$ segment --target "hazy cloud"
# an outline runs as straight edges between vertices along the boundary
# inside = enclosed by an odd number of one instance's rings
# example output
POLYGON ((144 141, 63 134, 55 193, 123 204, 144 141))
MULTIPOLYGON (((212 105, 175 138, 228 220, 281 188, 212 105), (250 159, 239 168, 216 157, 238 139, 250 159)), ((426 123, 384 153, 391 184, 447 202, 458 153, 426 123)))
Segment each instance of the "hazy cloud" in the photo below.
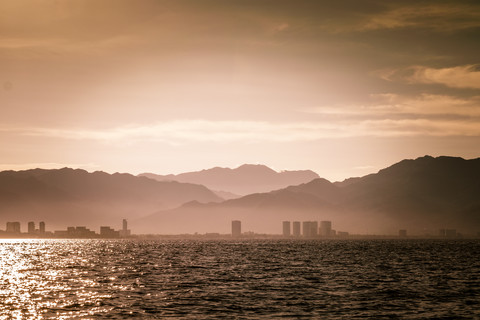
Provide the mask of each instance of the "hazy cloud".
POLYGON ((424 66, 413 66, 408 68, 387 70, 378 71, 377 75, 386 80, 391 81, 401 81, 413 84, 441 84, 453 88, 465 88, 480 89, 480 71, 477 65, 464 65, 466 66, 461 66, 442 68, 432 68, 424 66))
POLYGON ((448 68, 433 69, 435 68, 419 67, 415 68, 414 74, 409 79, 411 83, 438 83, 454 88, 469 88, 480 89, 480 71, 478 70, 478 66, 472 65, 465 66, 461 66, 448 68))
POLYGON ((277 124, 259 121, 220 121, 198 120, 176 120, 148 125, 132 125, 103 130, 82 130, 37 128, 17 129, 18 133, 25 135, 51 137, 78 140, 95 140, 116 143, 131 143, 145 140, 162 142, 172 144, 179 144, 203 142, 229 143, 234 142, 248 143, 263 142, 284 142, 310 140, 325 137, 330 137, 340 133, 341 129, 332 124, 312 123, 281 123, 277 124))
POLYGON ((371 103, 364 105, 334 106, 327 106, 302 110, 306 112, 328 115, 357 116, 383 118, 395 115, 400 116, 414 116, 422 118, 434 116, 460 116, 468 118, 480 117, 480 96, 472 97, 468 99, 447 95, 423 94, 411 97, 407 97, 396 94, 391 93, 387 94, 375 94, 371 95, 371 103))
MULTIPOLYGON (((32 136, 77 140, 92 140, 105 143, 124 144, 129 145, 144 141, 160 142, 175 145, 207 142, 212 143, 240 143, 291 142, 312 141, 320 139, 357 137, 362 136, 377 136, 384 137, 425 135, 430 136, 440 136, 463 135, 467 136, 480 135, 480 118, 470 119, 431 119, 425 117, 417 118, 401 118, 397 119, 385 118, 375 118, 362 120, 345 118, 338 121, 320 121, 277 123, 257 121, 220 121, 198 120, 180 120, 164 122, 148 125, 133 125, 101 130, 73 129, 27 128, 14 129, 17 134, 32 136)), ((416 110, 416 106, 410 106, 416 110)))
POLYGON ((400 1, 375 1, 367 3, 356 1, 346 1, 345 6, 350 6, 360 5, 356 9, 355 14, 347 10, 343 12, 329 12, 337 17, 334 19, 324 19, 319 21, 318 24, 323 30, 336 33, 354 33, 384 30, 409 29, 420 29, 429 30, 441 33, 447 33, 456 32, 472 28, 476 28, 480 26, 480 12, 478 4, 470 2, 450 2, 426 1, 422 2, 400 1))
POLYGON ((396 2, 401 5, 371 16, 364 20, 359 27, 362 30, 390 29, 412 27, 433 29, 443 32, 449 32, 463 29, 480 27, 480 12, 477 6, 473 6, 455 3, 448 4, 428 4, 402 5, 402 2, 396 2))
POLYGON ((345 126, 345 131, 367 136, 447 136, 472 136, 480 134, 480 97, 475 97, 468 99, 464 99, 452 96, 442 95, 424 94, 413 97, 405 97, 395 94, 378 94, 372 96, 372 104, 364 105, 358 105, 311 108, 303 111, 316 114, 320 116, 325 116, 340 127, 345 126))

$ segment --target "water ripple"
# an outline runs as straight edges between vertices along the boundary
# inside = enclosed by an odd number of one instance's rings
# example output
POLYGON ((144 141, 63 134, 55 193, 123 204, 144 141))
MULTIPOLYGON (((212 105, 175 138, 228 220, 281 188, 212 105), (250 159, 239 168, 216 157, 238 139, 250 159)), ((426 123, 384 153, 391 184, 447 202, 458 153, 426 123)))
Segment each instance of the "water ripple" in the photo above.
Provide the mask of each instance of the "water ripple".
POLYGON ((387 318, 418 319, 431 318, 480 319, 480 241, 391 240, 351 241, 252 241, 150 241, 66 240, 0 240, 0 319, 66 319, 107 318, 114 319, 133 318, 158 319, 167 317, 200 319, 223 318, 251 319, 258 318, 317 318, 344 319, 387 318))

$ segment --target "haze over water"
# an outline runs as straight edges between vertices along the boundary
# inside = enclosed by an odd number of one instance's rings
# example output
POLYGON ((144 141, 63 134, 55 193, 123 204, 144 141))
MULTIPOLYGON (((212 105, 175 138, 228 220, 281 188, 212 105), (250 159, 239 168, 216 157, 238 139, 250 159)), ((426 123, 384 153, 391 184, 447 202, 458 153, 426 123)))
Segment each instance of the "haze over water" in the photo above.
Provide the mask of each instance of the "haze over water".
POLYGON ((480 315, 480 242, 473 240, 382 240, 298 241, 280 240, 212 241, 53 240, 1 240, 0 247, 0 319, 124 318, 129 317, 150 319, 175 318, 209 319, 214 318, 268 319, 284 317, 344 319, 367 318, 396 318, 417 319, 432 318, 477 319, 480 315))

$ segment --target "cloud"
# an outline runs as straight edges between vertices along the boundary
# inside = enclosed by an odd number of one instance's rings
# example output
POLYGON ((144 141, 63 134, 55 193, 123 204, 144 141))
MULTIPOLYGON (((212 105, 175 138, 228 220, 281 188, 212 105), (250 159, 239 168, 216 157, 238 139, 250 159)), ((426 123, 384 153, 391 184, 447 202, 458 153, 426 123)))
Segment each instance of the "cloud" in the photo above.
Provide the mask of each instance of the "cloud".
POLYGON ((465 66, 460 66, 456 67, 435 69, 426 67, 416 67, 412 76, 408 80, 412 83, 435 83, 442 84, 449 87, 456 88, 467 88, 480 89, 480 72, 475 65, 467 65, 465 66))
POLYGON ((466 99, 448 95, 424 94, 412 97, 405 97, 395 94, 382 94, 378 95, 372 95, 372 98, 377 101, 377 104, 373 105, 375 112, 386 110, 400 114, 413 114, 419 117, 434 116, 450 116, 453 118, 461 116, 462 117, 472 118, 480 116, 480 96, 473 97, 466 99))
POLYGON ((456 136, 480 136, 480 121, 467 121, 457 120, 453 121, 447 120, 415 119, 386 119, 382 120, 374 120, 364 121, 365 130, 375 136, 392 137, 434 136, 439 137, 456 136))
POLYGON ((436 29, 437 31, 450 32, 456 30, 479 27, 480 25, 480 12, 477 7, 460 4, 436 4, 430 5, 419 5, 403 6, 391 9, 386 11, 369 17, 363 21, 359 29, 366 30, 391 29, 411 27, 436 29))
POLYGON ((468 99, 459 98, 454 96, 430 94, 422 94, 417 96, 409 97, 402 96, 397 94, 388 93, 386 94, 375 94, 371 95, 371 103, 363 105, 333 106, 329 106, 305 109, 303 111, 309 113, 314 113, 324 115, 338 115, 345 119, 354 118, 368 118, 372 119, 385 118, 425 118, 436 119, 440 118, 453 119, 467 119, 480 117, 480 96, 475 96, 468 99))
POLYGON ((335 139, 366 136, 385 137, 436 136, 480 136, 480 98, 471 101, 445 96, 425 95, 415 98, 404 98, 394 95, 373 96, 378 102, 365 106, 346 106, 334 108, 317 108, 304 111, 317 115, 317 120, 314 115, 310 121, 286 122, 211 120, 195 119, 172 120, 145 125, 132 125, 96 130, 89 129, 35 128, 4 128, 0 130, 18 135, 42 138, 51 138, 81 141, 86 140, 123 146, 141 143, 162 143, 172 145, 183 145, 203 143, 225 144, 232 143, 243 144, 305 142, 323 139, 335 139))
POLYGON ((309 121, 269 122, 270 121, 185 119, 173 120, 141 125, 132 124, 123 126, 101 129, 41 128, 37 127, 21 128, 0 128, 3 132, 22 136, 63 139, 80 141, 85 140, 124 146, 140 143, 162 143, 174 146, 201 143, 213 143, 218 144, 239 143, 243 144, 305 142, 323 139, 334 139, 366 136, 385 137, 420 136, 480 136, 480 95, 468 99, 445 95, 424 94, 416 96, 407 97, 394 94, 372 94, 370 104, 359 105, 328 106, 299 110, 312 115, 309 121))
POLYGON ((480 136, 480 97, 474 97, 466 99, 445 95, 424 94, 412 97, 406 97, 395 94, 378 94, 371 96, 372 100, 370 104, 364 105, 336 106, 330 106, 306 109, 304 112, 316 114, 325 121, 335 124, 339 127, 345 127, 345 132, 349 132, 353 137, 355 133, 359 136, 378 136, 382 137, 407 136, 480 136))
POLYGON ((441 33, 449 33, 456 32, 472 28, 476 28, 480 26, 480 14, 479 5, 470 3, 468 4, 459 2, 445 3, 434 2, 428 3, 418 3, 394 2, 378 1, 371 9, 359 10, 354 12, 346 11, 345 15, 337 14, 337 19, 326 19, 320 23, 321 29, 335 33, 353 33, 383 30, 412 29, 420 29, 433 31, 441 33))
POLYGON ((389 81, 399 81, 414 84, 439 84, 454 88, 459 88, 480 89, 480 70, 478 70, 478 65, 463 65, 465 66, 460 66, 444 68, 432 68, 424 66, 413 66, 405 68, 384 70, 377 71, 376 74, 383 79, 389 81))
POLYGON ((50 137, 75 140, 94 140, 114 143, 118 142, 125 143, 134 143, 140 141, 154 141, 168 143, 174 145, 178 144, 208 142, 223 143, 241 142, 245 143, 270 142, 286 142, 310 140, 342 134, 342 129, 328 123, 312 123, 304 122, 282 123, 272 123, 260 121, 215 121, 196 119, 198 120, 176 120, 147 125, 132 125, 103 130, 83 130, 37 128, 17 129, 17 132, 24 135, 50 137))

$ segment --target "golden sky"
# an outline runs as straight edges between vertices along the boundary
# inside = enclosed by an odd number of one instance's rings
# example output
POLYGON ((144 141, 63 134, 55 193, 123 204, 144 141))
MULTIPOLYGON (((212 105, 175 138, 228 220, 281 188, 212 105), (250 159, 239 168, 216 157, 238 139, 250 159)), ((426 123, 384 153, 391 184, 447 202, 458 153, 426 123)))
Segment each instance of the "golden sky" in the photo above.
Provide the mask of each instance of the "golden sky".
POLYGON ((80 167, 90 171, 176 173, 220 166, 235 167, 244 163, 263 163, 275 169, 311 169, 327 179, 334 180, 371 173, 402 159, 426 155, 448 155, 476 159, 480 154, 480 1, 418 1, 350 0, 346 1, 182 0, 0 0, 0 170, 33 168, 80 167))

